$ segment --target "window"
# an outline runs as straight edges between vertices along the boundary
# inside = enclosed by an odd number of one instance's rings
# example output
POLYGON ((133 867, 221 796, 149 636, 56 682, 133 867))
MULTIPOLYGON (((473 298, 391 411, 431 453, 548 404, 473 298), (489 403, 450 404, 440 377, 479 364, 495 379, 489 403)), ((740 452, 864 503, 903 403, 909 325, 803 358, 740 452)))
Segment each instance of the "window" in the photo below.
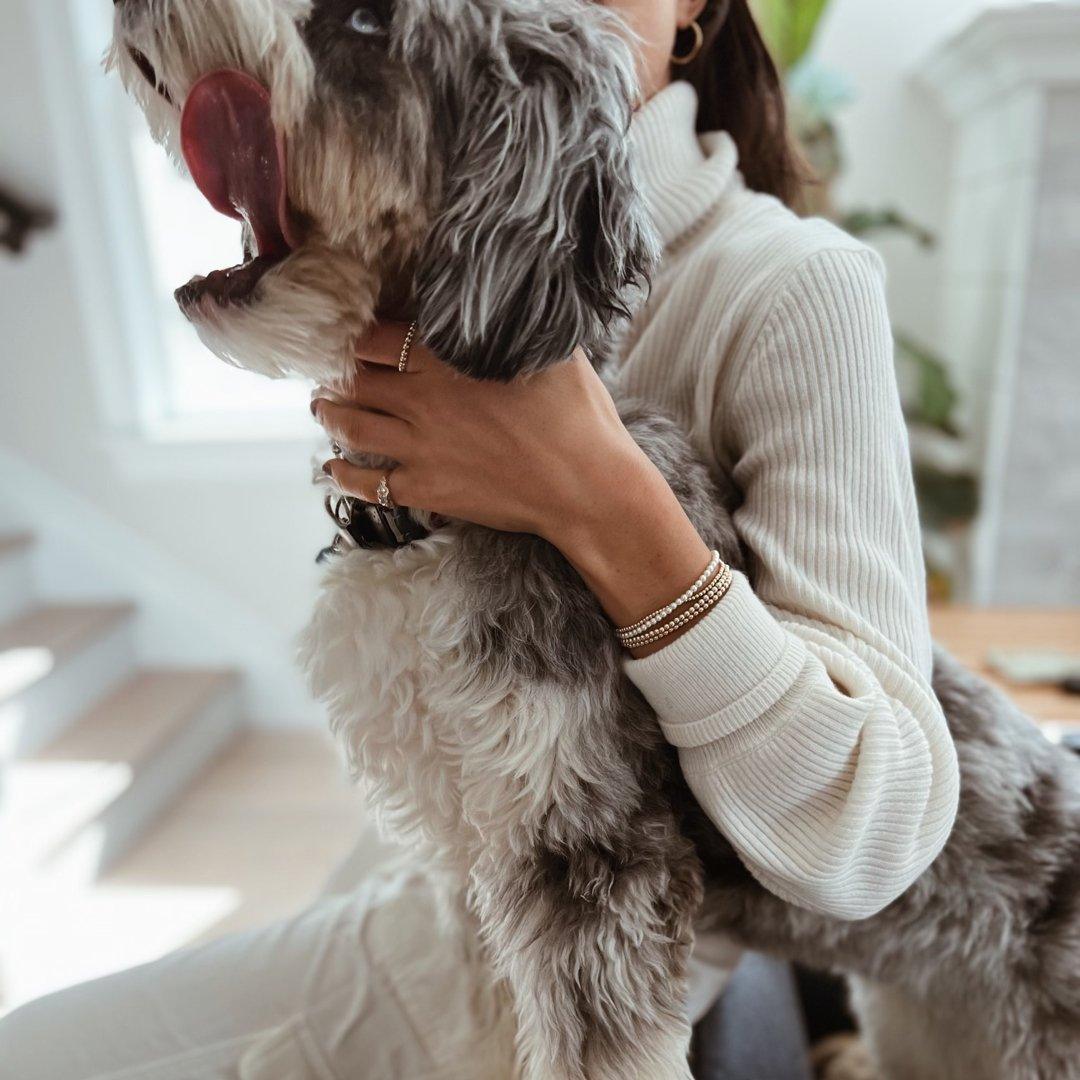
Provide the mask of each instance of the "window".
POLYGON ((50 64, 64 100, 57 101, 57 117, 69 114, 83 130, 60 131, 67 161, 69 203, 73 202, 72 223, 86 285, 88 311, 103 311, 96 318, 103 342, 98 352, 108 385, 125 390, 126 406, 117 424, 152 440, 311 439, 312 427, 307 409, 308 388, 294 380, 272 380, 230 367, 209 353, 175 305, 173 291, 196 274, 233 265, 241 259, 240 224, 216 213, 150 137, 138 109, 124 95, 116 77, 106 77, 100 64, 111 34, 112 7, 78 0, 42 0, 39 18, 48 53, 58 48, 56 27, 70 27, 73 62, 65 67, 62 54, 50 64))
POLYGON ((136 109, 129 108, 130 145, 152 275, 151 300, 161 332, 162 352, 160 358, 162 395, 159 416, 166 420, 235 416, 239 412, 286 415, 300 408, 306 417, 307 390, 294 380, 273 380, 236 369, 216 358, 205 348, 174 302, 172 292, 194 275, 229 266, 241 260, 240 224, 213 211, 191 181, 181 175, 160 147, 152 142, 136 109))

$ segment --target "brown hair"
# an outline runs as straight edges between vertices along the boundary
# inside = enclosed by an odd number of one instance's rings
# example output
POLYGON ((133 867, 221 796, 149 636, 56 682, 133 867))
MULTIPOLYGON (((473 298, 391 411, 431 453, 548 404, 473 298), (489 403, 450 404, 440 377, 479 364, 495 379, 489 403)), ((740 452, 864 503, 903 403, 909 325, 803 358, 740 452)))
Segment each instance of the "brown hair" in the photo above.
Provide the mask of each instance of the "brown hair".
POLYGON ((780 76, 746 0, 710 0, 698 21, 704 33, 704 46, 691 64, 673 69, 676 76, 692 83, 699 95, 697 126, 699 132, 723 130, 731 135, 739 150, 741 170, 749 188, 772 195, 791 205, 796 202, 803 185, 811 179, 810 170, 789 132, 783 86, 780 76))

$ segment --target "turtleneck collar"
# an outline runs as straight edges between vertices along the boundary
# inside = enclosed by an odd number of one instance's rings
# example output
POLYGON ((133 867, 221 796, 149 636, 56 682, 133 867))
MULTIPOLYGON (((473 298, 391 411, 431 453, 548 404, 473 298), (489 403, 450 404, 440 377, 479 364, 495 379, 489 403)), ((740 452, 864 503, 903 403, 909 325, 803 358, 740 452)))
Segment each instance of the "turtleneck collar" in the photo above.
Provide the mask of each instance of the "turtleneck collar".
POLYGON ((635 113, 630 130, 638 176, 651 217, 665 248, 669 248, 695 227, 717 204, 737 176, 738 156, 734 141, 724 131, 698 136, 696 132, 697 93, 689 83, 678 79, 657 93, 635 113))

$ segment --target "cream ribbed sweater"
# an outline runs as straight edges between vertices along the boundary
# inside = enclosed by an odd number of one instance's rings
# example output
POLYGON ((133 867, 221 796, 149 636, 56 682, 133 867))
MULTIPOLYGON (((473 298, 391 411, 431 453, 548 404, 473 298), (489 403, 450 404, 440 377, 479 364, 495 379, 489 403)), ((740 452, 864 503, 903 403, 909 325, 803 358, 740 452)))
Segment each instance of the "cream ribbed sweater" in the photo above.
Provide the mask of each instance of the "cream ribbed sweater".
POLYGON ((826 221, 801 221, 773 199, 747 190, 738 172, 735 145, 726 134, 695 136, 696 95, 680 81, 658 94, 636 115, 632 128, 642 183, 666 253, 651 294, 623 340, 618 378, 627 390, 662 407, 684 425, 704 460, 734 479, 743 499, 734 521, 752 561, 748 579, 740 574, 727 597, 685 635, 643 660, 626 659, 625 671, 655 708, 698 800, 763 885, 797 905, 851 919, 869 916, 898 896, 936 856, 949 834, 958 801, 958 771, 952 742, 930 685, 931 655, 919 531, 906 434, 898 400, 880 259, 826 221))

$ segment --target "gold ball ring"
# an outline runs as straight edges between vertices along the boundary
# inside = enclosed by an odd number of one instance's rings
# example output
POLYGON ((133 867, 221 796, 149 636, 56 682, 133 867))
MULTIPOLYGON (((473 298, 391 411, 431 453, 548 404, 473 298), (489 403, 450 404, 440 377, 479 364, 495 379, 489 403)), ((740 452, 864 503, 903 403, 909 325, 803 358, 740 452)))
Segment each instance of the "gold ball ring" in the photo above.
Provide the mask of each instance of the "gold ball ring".
POLYGON ((415 339, 418 327, 415 320, 410 326, 403 343, 400 355, 398 367, 399 373, 406 373, 408 369, 408 364, 412 347, 415 339))

